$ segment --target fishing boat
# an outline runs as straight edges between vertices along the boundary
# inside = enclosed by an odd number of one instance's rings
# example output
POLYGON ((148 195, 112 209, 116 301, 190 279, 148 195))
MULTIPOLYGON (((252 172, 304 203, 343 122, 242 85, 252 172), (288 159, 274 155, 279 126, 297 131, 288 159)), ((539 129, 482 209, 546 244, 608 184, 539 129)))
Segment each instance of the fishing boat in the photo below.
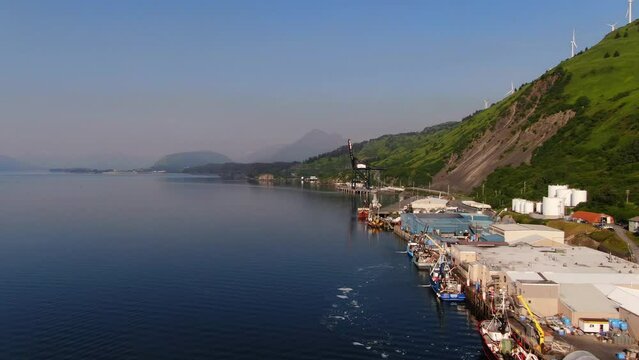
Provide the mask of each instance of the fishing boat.
POLYGON ((439 257, 436 264, 431 270, 429 279, 432 288, 438 298, 443 301, 456 301, 458 302, 465 301, 465 294, 462 289, 462 285, 454 278, 447 255, 443 252, 439 257))
POLYGON ((385 223, 382 219, 377 216, 376 216, 372 218, 369 218, 367 224, 369 228, 374 229, 383 229, 385 223))
POLYGON ((538 360, 537 356, 526 351, 513 337, 513 333, 510 327, 506 310, 505 301, 505 297, 502 293, 502 305, 495 313, 492 319, 481 321, 478 325, 478 329, 481 337, 483 349, 486 357, 491 360, 508 360, 512 359, 521 360, 538 360))
POLYGON ((406 251, 409 257, 413 258, 416 250, 417 250, 419 244, 415 242, 408 242, 407 245, 407 249, 406 251))
POLYGON ((357 214, 358 220, 364 221, 368 219, 369 213, 369 208, 363 207, 357 209, 357 214))
POLYGON ((430 250, 426 250, 424 251, 420 251, 414 254, 413 260, 413 264, 420 270, 430 270, 437 262, 437 254, 430 250))

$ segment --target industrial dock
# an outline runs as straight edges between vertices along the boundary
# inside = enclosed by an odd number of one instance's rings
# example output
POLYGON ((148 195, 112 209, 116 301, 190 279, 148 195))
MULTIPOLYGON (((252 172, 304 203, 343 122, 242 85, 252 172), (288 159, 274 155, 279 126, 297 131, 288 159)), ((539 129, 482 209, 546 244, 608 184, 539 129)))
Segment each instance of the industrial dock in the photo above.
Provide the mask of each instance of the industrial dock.
MULTIPOLYGON (((639 264, 594 249, 568 244, 564 231, 541 224, 518 224, 507 216, 502 219, 485 204, 468 201, 465 209, 459 209, 451 199, 443 197, 416 198, 407 196, 403 203, 391 205, 394 233, 419 251, 419 247, 426 247, 428 252, 435 250, 450 256, 452 273, 463 286, 466 304, 478 320, 490 319, 496 315, 497 304, 504 303, 507 308, 508 328, 523 354, 529 354, 528 359, 637 359, 637 343, 639 339, 639 264), (466 212, 469 207, 477 211, 466 212)), ((513 206, 514 212, 535 211, 536 205, 515 199, 513 206)), ((561 218, 553 207, 551 214, 556 218, 561 218)), ((579 189, 577 194, 580 198, 586 196, 579 189)))

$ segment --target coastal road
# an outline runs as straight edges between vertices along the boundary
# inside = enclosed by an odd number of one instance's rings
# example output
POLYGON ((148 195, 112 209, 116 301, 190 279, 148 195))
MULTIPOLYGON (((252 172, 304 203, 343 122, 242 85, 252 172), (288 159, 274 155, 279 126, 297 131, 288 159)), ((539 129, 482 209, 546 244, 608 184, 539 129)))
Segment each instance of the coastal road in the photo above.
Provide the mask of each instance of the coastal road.
POLYGON ((616 225, 612 225, 613 228, 615 232, 620 238, 626 242, 630 251, 632 261, 637 262, 638 262, 637 256, 639 256, 639 247, 633 240, 628 237, 624 228, 620 226, 616 225))

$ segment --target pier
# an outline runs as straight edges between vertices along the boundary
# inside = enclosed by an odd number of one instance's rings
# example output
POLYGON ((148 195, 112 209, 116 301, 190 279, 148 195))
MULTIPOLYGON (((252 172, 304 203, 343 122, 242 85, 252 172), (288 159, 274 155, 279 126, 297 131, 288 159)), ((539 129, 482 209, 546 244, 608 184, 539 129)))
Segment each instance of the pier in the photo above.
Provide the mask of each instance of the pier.
MULTIPOLYGON (((607 327, 610 320, 625 321, 630 328, 633 323, 632 310, 622 310, 636 308, 639 289, 635 284, 639 283, 638 268, 636 264, 593 249, 563 244, 563 238, 550 240, 552 233, 543 225, 532 226, 495 224, 496 228, 504 230, 505 237, 509 239, 521 232, 527 233, 544 234, 544 239, 518 244, 466 241, 449 245, 430 228, 430 238, 451 254, 454 265, 453 272, 459 283, 464 284, 465 305, 478 321, 491 319, 502 296, 508 305, 508 320, 513 337, 523 349, 534 354, 540 360, 560 360, 573 351, 581 350, 589 352, 601 360, 614 359, 621 353, 631 354, 637 346, 636 334, 632 330, 610 327, 590 334, 582 323, 589 320, 604 322, 607 327), (613 293, 607 294, 597 291, 598 286, 603 286, 613 293)), ((416 236, 403 224, 394 226, 393 233, 408 243, 416 236)))
POLYGON ((355 188, 348 186, 337 186, 336 189, 341 192, 347 193, 348 194, 359 195, 370 194, 375 192, 377 191, 369 189, 363 188, 355 188))

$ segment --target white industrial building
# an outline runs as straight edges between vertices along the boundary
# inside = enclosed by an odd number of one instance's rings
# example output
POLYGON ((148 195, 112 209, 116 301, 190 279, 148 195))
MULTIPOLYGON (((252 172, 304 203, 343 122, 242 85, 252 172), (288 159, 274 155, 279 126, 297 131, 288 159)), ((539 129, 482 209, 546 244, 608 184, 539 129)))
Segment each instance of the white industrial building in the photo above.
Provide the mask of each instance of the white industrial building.
POLYGON ((557 244, 555 247, 541 246, 519 243, 511 246, 479 247, 466 245, 453 245, 451 252, 462 275, 467 276, 469 282, 504 289, 511 295, 522 295, 528 302, 533 312, 540 316, 552 316, 560 313, 568 316, 575 325, 583 325, 585 329, 594 330, 593 326, 599 326, 602 319, 618 318, 628 322, 631 335, 639 339, 639 265, 590 248, 557 244))
POLYGON ((448 200, 446 199, 434 197, 425 197, 427 198, 417 200, 412 202, 411 205, 415 213, 435 212, 439 210, 445 210, 447 206, 448 200))
POLYGON ((639 216, 635 216, 637 217, 630 218, 629 221, 629 231, 632 232, 639 232, 639 216))
POLYGON ((543 225, 525 224, 491 224, 489 232, 503 236, 506 243, 512 244, 520 242, 524 242, 528 243, 535 242, 542 240, 547 240, 561 244, 564 244, 564 232, 560 230, 543 225))
POLYGON ((466 200, 467 201, 462 201, 463 204, 470 207, 474 208, 478 210, 488 210, 492 208, 490 205, 474 201, 470 201, 466 200))

